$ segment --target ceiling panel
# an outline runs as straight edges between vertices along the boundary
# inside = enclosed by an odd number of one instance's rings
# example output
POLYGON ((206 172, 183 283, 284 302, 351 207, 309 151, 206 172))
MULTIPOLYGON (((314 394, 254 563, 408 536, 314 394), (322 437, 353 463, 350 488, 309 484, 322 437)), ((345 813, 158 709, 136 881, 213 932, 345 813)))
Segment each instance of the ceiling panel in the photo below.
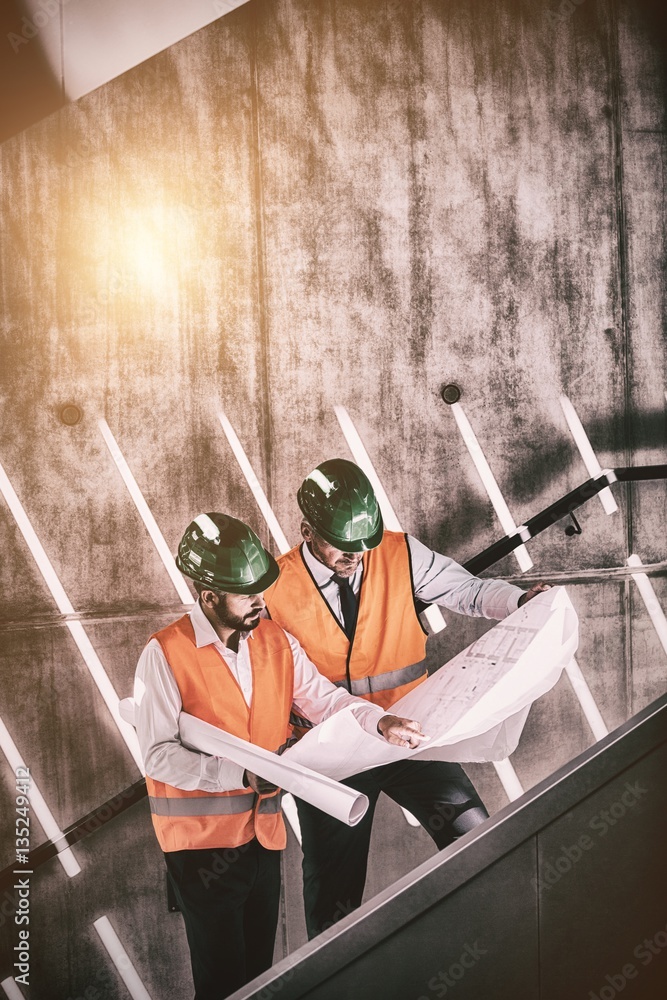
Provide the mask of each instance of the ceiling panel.
POLYGON ((65 94, 69 100, 76 100, 243 4, 247 0, 188 0, 187 5, 179 0, 114 0, 113 5, 106 0, 63 0, 62 5, 55 0, 24 0, 23 6, 30 25, 26 29, 29 34, 35 31, 55 78, 63 79, 65 94))

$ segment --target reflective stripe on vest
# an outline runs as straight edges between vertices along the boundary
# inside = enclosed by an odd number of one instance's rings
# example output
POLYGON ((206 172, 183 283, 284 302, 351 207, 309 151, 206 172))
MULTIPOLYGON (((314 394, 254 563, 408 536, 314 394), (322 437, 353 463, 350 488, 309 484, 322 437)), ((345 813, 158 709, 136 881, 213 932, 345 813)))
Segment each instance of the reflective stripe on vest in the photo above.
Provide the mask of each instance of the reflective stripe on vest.
MULTIPOLYGON (((376 692, 390 690, 409 683, 423 676, 428 676, 423 662, 392 671, 351 681, 351 694, 357 696, 367 695, 376 692)), ((347 680, 334 681, 335 686, 348 688, 347 680)))
POLYGON ((277 581, 264 595, 272 619, 296 637, 321 672, 337 685, 347 687, 349 678, 353 693, 386 708, 427 678, 425 667, 419 664, 425 657, 426 634, 420 623, 414 603, 409 550, 406 535, 385 530, 380 546, 365 553, 356 629, 351 643, 311 576, 298 546, 277 559, 282 573, 277 581))
MULTIPOLYGON (((149 797, 150 810, 156 816, 198 816, 227 815, 244 813, 254 808, 258 797, 255 791, 243 794, 232 794, 224 797, 220 796, 198 796, 191 798, 185 798, 149 797)), ((280 811, 283 792, 279 794, 261 798, 258 809, 260 813, 272 814, 280 811)))
MULTIPOLYGON (((294 667, 290 644, 283 630, 272 621, 262 620, 247 642, 253 679, 252 705, 248 707, 236 678, 213 644, 197 647, 190 618, 186 616, 156 634, 177 683, 185 712, 265 749, 276 751, 290 734, 288 722, 294 687, 294 667)), ((187 849, 238 847, 256 837, 268 849, 283 849, 286 845, 286 833, 280 806, 281 793, 259 796, 251 790, 242 788, 227 792, 204 794, 200 791, 183 790, 146 776, 153 824, 162 850, 166 852, 187 849)))
POLYGON ((224 797, 220 796, 198 796, 189 798, 149 797, 150 810, 154 815, 163 816, 200 816, 237 814, 247 812, 254 807, 257 796, 254 792, 242 794, 232 794, 224 797))

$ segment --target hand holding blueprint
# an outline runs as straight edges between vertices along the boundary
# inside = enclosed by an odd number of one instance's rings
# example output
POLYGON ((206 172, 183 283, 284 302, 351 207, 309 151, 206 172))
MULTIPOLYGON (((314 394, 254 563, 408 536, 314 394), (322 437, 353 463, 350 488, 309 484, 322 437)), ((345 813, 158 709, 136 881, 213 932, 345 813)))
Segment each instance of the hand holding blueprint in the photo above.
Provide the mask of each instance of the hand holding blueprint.
MULTIPOLYGON (((183 745, 190 749, 228 759, 274 783, 285 791, 296 795, 349 826, 354 826, 364 817, 369 805, 368 797, 296 762, 285 762, 284 757, 228 733, 193 716, 182 712, 179 717, 179 733, 183 745)), ((135 725, 135 705, 133 697, 121 700, 119 708, 121 715, 130 725, 135 725)))
POLYGON ((392 714, 420 722, 431 739, 415 749, 395 747, 364 732, 347 708, 310 731, 300 742, 282 756, 338 780, 382 764, 407 758, 467 762, 502 760, 516 749, 531 703, 552 688, 576 652, 578 641, 578 618, 564 588, 556 586, 532 599, 464 650, 390 708, 392 714))
MULTIPOLYGON (((576 652, 578 640, 578 619, 564 588, 555 587, 538 595, 482 636, 390 708, 392 714, 420 722, 430 740, 413 749, 392 746, 380 736, 370 735, 361 727, 349 708, 341 711, 310 731, 281 757, 182 712, 179 718, 179 732, 184 745, 202 752, 229 758, 353 827, 362 818, 368 806, 368 797, 338 783, 341 779, 373 767, 408 758, 465 762, 501 760, 510 755, 516 748, 532 702, 552 688, 576 652)), ((134 700, 125 698, 120 707, 124 719, 134 725, 134 700)))

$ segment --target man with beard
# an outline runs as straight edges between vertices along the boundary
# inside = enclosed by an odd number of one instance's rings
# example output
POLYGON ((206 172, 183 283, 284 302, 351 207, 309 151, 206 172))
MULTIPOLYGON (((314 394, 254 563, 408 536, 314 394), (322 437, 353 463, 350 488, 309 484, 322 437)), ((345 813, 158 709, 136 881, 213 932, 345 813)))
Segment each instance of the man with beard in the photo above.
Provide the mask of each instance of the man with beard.
POLYGON ((184 917, 197 1000, 221 1000, 272 964, 280 894, 280 853, 287 841, 280 805, 281 792, 276 786, 232 762, 186 748, 179 739, 178 716, 183 711, 271 751, 280 750, 290 735, 289 718, 292 705, 316 724, 350 705, 362 727, 398 746, 416 746, 424 738, 417 723, 396 718, 336 687, 319 674, 295 638, 261 615, 265 607, 262 592, 278 579, 278 566, 249 526, 228 515, 211 513, 199 515, 189 526, 180 543, 176 563, 183 574, 192 579, 199 598, 190 613, 153 635, 140 657, 135 678, 136 728, 145 764, 152 820, 179 907, 184 917))
MULTIPOLYGON (((425 655, 426 634, 419 620, 419 602, 434 603, 463 614, 501 620, 549 585, 537 584, 527 592, 502 581, 476 578, 451 559, 431 550, 410 535, 384 530, 379 504, 367 476, 357 465, 343 458, 323 462, 304 480, 298 492, 303 543, 278 558, 280 577, 264 596, 272 619, 296 637, 322 674, 352 694, 361 696, 385 710, 427 678, 425 655)), ((489 816, 476 790, 459 764, 436 761, 408 760, 370 769, 343 782, 367 795, 371 804, 360 824, 348 829, 297 798, 303 842, 304 897, 308 935, 312 938, 341 916, 337 900, 349 900, 354 908, 360 905, 364 889, 373 815, 381 791, 415 815, 441 850, 489 816)))

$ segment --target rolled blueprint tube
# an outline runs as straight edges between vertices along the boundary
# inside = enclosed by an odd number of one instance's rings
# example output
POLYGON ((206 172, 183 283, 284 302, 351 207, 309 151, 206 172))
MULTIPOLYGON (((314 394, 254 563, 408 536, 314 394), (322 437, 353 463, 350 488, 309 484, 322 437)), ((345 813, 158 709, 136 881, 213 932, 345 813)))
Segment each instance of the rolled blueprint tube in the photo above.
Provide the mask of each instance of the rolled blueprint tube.
MULTIPOLYGON (((311 769, 241 739, 186 713, 181 713, 179 717, 179 729, 183 744, 187 748, 228 759, 295 795, 342 822, 351 827, 357 825, 366 813, 369 803, 367 796, 311 769)), ((131 725, 135 726, 135 702, 131 697, 120 701, 120 715, 131 725)))
POLYGON ((200 751, 229 759, 316 807, 349 826, 355 826, 363 817, 368 809, 369 801, 365 795, 300 764, 290 762, 282 757, 223 731, 186 713, 179 715, 179 730, 184 744, 200 751))

